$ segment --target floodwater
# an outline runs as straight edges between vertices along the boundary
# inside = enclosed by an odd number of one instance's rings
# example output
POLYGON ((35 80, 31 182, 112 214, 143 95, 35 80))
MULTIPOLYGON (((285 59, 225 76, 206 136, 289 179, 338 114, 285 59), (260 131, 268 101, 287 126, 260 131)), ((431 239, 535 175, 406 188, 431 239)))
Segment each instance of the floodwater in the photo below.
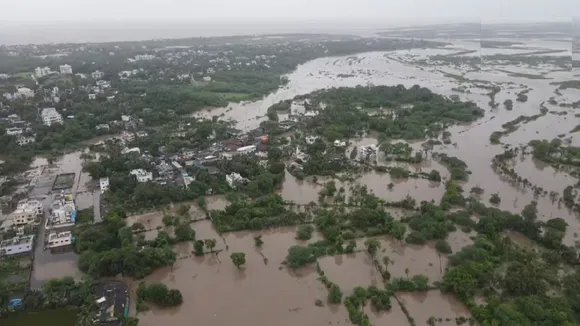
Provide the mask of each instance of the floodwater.
MULTIPOLYGON (((348 315, 343 305, 327 305, 321 307, 315 306, 315 300, 319 299, 326 303, 327 289, 317 280, 318 275, 312 266, 293 271, 288 269, 281 264, 290 246, 302 243, 294 239, 296 228, 285 228, 281 230, 261 232, 264 243, 261 249, 255 247, 253 236, 259 232, 247 232, 231 233, 224 236, 224 241, 230 249, 217 254, 208 254, 202 258, 190 257, 178 260, 174 267, 159 270, 145 279, 147 281, 159 281, 171 288, 179 288, 183 294, 184 304, 180 307, 173 309, 154 309, 139 315, 140 325, 149 326, 168 324, 179 326, 191 325, 192 319, 201 325, 298 325, 349 324, 348 315), (238 269, 232 264, 229 255, 237 251, 246 253, 246 268, 238 269)), ((207 220, 193 224, 198 238, 219 238, 207 220)), ((181 251, 184 255, 188 253, 188 248, 181 251)), ((219 242, 216 251, 221 250, 219 242)))
MULTIPOLYGON (((535 196, 532 190, 516 186, 505 177, 494 172, 491 162, 494 156, 503 152, 503 146, 518 147, 526 144, 533 139, 552 139, 562 134, 574 145, 580 145, 580 133, 569 133, 577 123, 574 109, 548 104, 550 97, 560 103, 571 103, 580 100, 580 91, 567 89, 556 92, 557 86, 549 83, 571 79, 571 74, 546 64, 535 67, 486 64, 480 68, 451 66, 417 66, 414 61, 435 54, 443 54, 472 49, 474 43, 459 41, 447 50, 418 49, 406 51, 364 53, 356 56, 323 58, 307 62, 288 75, 288 85, 256 102, 232 103, 225 108, 214 109, 201 115, 224 115, 226 119, 237 120, 237 127, 243 130, 255 128, 263 120, 268 107, 282 100, 328 87, 367 85, 393 85, 402 84, 408 87, 418 84, 446 96, 458 95, 461 100, 475 102, 486 111, 485 117, 470 125, 450 127, 452 145, 436 145, 432 152, 442 152, 465 161, 472 172, 467 182, 460 183, 467 192, 476 185, 486 190, 481 200, 487 202, 492 193, 498 192, 502 200, 499 208, 518 213, 533 200, 538 202, 539 218, 543 220, 560 216, 570 224, 564 242, 571 246, 580 232, 580 218, 546 196, 535 196), (491 132, 504 130, 502 125, 522 115, 529 116, 539 114, 542 105, 552 111, 534 121, 519 124, 517 130, 502 137, 500 145, 492 145, 489 140, 491 132), (441 71, 475 80, 484 80, 502 89, 494 97, 499 106, 494 108, 489 105, 488 90, 476 87, 475 82, 462 83, 441 71), (507 76, 511 73, 543 75, 546 79, 507 76), (528 100, 524 103, 515 100, 518 92, 527 91, 528 100), (466 84, 471 93, 457 93, 451 89, 466 84), (513 110, 507 111, 502 103, 509 98, 513 101, 513 110), (354 74, 352 78, 340 78, 338 74, 354 74)), ((434 242, 424 246, 412 246, 387 238, 381 238, 381 249, 377 255, 378 260, 388 257, 390 264, 388 268, 393 277, 406 277, 406 269, 411 275, 420 274, 428 276, 431 282, 440 281, 447 263, 447 255, 439 255, 434 248, 434 242)), ((319 262, 327 277, 339 285, 347 293, 357 286, 379 285, 383 282, 370 257, 364 252, 320 258, 319 262)), ((397 295, 419 325, 423 324, 432 316, 444 324, 454 325, 456 316, 470 317, 468 309, 452 296, 435 291, 424 293, 405 293, 397 295)), ((443 186, 419 179, 392 180, 388 174, 370 172, 360 176, 355 182, 365 185, 376 195, 387 200, 399 200, 409 195, 419 200, 439 200, 444 192, 443 186), (394 189, 388 191, 387 186, 392 181, 395 185, 394 189)), ((534 160, 529 155, 514 159, 510 164, 518 174, 547 191, 561 192, 568 185, 575 184, 578 180, 563 172, 534 160)), ((318 194, 326 180, 320 177, 317 183, 307 180, 301 182, 287 173, 281 192, 284 198, 299 204, 307 204, 318 199, 318 194)), ((567 51, 545 55, 559 56, 568 54, 568 47, 561 42, 549 44, 534 40, 528 49, 485 49, 485 55, 518 53, 557 48, 567 51)), ((406 318, 397 304, 393 304, 393 309, 387 313, 376 314, 366 308, 373 324, 407 324, 406 318)), ((458 230, 449 235, 448 241, 455 252, 472 243, 473 233, 467 234, 458 230)), ((448 169, 428 158, 421 166, 409 170, 429 172, 432 168, 438 170, 444 179, 449 177, 448 169)), ((355 140, 355 145, 376 144, 378 140, 369 137, 355 140)), ((234 237, 240 241, 239 234, 226 236, 227 247, 234 248, 229 238, 234 237)), ((286 241, 284 235, 275 237, 276 245, 286 241)), ((344 186, 348 195, 349 183, 337 183, 337 187, 344 186)), ((282 258, 285 254, 284 249, 274 250, 282 258)), ((299 292, 299 286, 285 291, 299 292)), ((317 318, 307 324, 321 324, 317 318)), ((282 317, 277 323, 286 323, 282 317)), ((360 240, 357 247, 364 248, 360 240)), ((253 241, 248 236, 246 242, 253 241)))
POLYGON ((442 322, 436 322, 436 325, 456 325, 455 317, 462 317, 469 318, 471 315, 467 307, 452 295, 443 293, 438 290, 431 290, 431 291, 419 293, 403 293, 397 294, 398 299, 405 305, 408 310, 410 315, 414 318, 417 325, 426 325, 427 321, 430 317, 441 318, 442 322))
MULTIPOLYGON (((539 114, 542 102, 550 111, 569 112, 565 115, 548 114, 528 123, 521 123, 516 131, 503 137, 501 142, 513 147, 525 144, 533 139, 554 139, 561 133, 571 138, 573 144, 580 144, 580 133, 570 134, 570 130, 577 124, 573 109, 550 105, 548 101, 552 96, 559 103, 570 103, 580 100, 580 90, 562 90, 560 95, 555 93, 557 86, 549 83, 571 79, 571 74, 546 65, 541 66, 547 79, 533 79, 509 76, 500 69, 516 73, 530 73, 536 67, 503 65, 495 66, 487 64, 479 69, 448 66, 419 66, 413 61, 439 53, 453 53, 470 47, 459 41, 453 48, 442 50, 417 49, 405 51, 364 53, 356 55, 356 61, 349 57, 320 58, 301 65, 290 75, 288 85, 256 102, 232 103, 226 108, 219 108, 200 114, 209 116, 224 114, 225 118, 237 121, 238 128, 248 130, 256 127, 262 121, 268 107, 272 104, 320 89, 330 87, 365 85, 393 85, 402 84, 408 87, 418 84, 446 96, 457 95, 463 100, 473 101, 486 111, 486 116, 472 125, 463 125, 450 128, 452 145, 435 146, 433 152, 443 152, 465 161, 473 173, 467 182, 461 184, 467 192, 473 186, 480 186, 486 191, 481 200, 487 202, 492 193, 498 192, 502 200, 499 208, 519 213, 524 206, 534 200, 538 202, 539 217, 544 220, 554 217, 562 217, 570 224, 568 234, 580 233, 580 219, 566 208, 559 206, 547 196, 535 197, 531 189, 521 189, 512 185, 506 178, 495 173, 491 165, 492 157, 503 152, 502 145, 490 145, 489 137, 493 131, 503 131, 502 125, 522 115, 528 116, 539 114), (472 94, 453 92, 452 88, 464 85, 453 78, 442 74, 440 70, 475 80, 486 80, 501 88, 494 101, 500 104, 496 109, 489 106, 488 90, 479 89, 470 82, 466 82, 472 94), (516 94, 522 90, 528 90, 528 101, 524 103, 515 101, 516 94), (513 110, 509 111, 504 108, 502 102, 507 99, 513 99, 513 110), (338 74, 355 74, 350 78, 339 78, 338 74)), ((443 187, 432 184, 424 180, 410 180, 396 182, 387 175, 364 174, 359 182, 364 183, 378 196, 389 200, 402 198, 408 194, 420 200, 438 200, 444 192, 443 187), (385 187, 392 181, 396 185, 390 193, 385 187)), ((514 170, 548 191, 562 192, 567 185, 573 184, 578 180, 555 171, 551 168, 542 168, 528 159, 514 162, 514 170)), ((319 187, 287 177, 282 189, 284 198, 303 204, 316 200, 319 187)), ((567 234, 565 241, 568 245, 573 244, 573 238, 567 234)), ((535 39, 530 48, 542 48, 535 39)), ((556 48, 566 49, 566 45, 561 42, 556 48)), ((433 168, 445 173, 446 169, 438 166, 433 168)), ((487 49, 499 53, 505 49, 487 49)), ((555 45, 550 43, 542 46, 548 48, 555 45)))
MULTIPOLYGON (((220 238, 210 221, 201 221, 193 224, 198 239, 214 238, 219 241, 215 249, 218 254, 207 254, 203 257, 191 256, 192 245, 187 243, 177 245, 178 260, 173 268, 164 268, 145 278, 146 282, 161 282, 172 288, 179 288, 184 298, 184 303, 181 307, 169 309, 154 308, 147 312, 138 315, 143 326, 170 324, 178 326, 190 324, 192 319, 204 325, 231 325, 236 323, 252 325, 297 325, 350 324, 344 305, 330 305, 326 303, 327 291, 317 279, 318 275, 312 265, 293 271, 282 264, 290 246, 307 244, 295 239, 296 227, 287 227, 274 230, 229 233, 220 238), (233 252, 245 252, 247 261, 245 267, 239 270, 232 264, 229 255, 233 252), (261 234, 264 245, 260 248, 256 248, 253 237, 261 234), (325 303, 325 307, 317 307, 314 302, 318 299, 325 303)), ((409 276, 420 274, 428 276, 431 282, 441 280, 447 260, 444 256, 439 257, 432 246, 409 246, 395 240, 380 238, 382 248, 377 255, 377 259, 382 262, 384 257, 388 257, 391 262, 388 268, 393 277, 406 277, 405 269, 409 268, 409 276)), ((358 253, 319 258, 319 263, 329 280, 338 284, 347 296, 355 287, 374 285, 380 287, 384 283, 376 270, 369 255, 363 251, 358 253)), ((464 313, 467 309, 453 298, 431 291, 424 296, 401 294, 409 310, 422 302, 436 304, 429 311, 437 316, 454 318, 464 313), (438 297, 442 302, 432 302, 438 297)), ((403 326, 407 318, 393 298, 393 308, 388 312, 378 313, 367 307, 366 312, 375 324, 400 322, 403 326)), ((364 240, 358 240, 358 249, 364 249, 364 240)), ((322 235, 316 234, 309 242, 320 240, 322 235)), ((467 235, 456 237, 464 241, 467 235)), ((137 284, 133 281, 133 296, 137 284)), ((418 312, 418 317, 423 318, 422 312, 418 312)))

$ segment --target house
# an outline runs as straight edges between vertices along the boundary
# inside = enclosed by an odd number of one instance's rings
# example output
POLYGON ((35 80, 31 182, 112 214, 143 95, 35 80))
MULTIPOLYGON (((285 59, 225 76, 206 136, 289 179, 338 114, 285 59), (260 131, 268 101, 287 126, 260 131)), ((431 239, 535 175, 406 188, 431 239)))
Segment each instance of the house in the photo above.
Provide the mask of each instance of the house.
POLYGON ((22 98, 30 98, 34 97, 35 93, 34 91, 28 88, 24 87, 20 87, 19 89, 18 87, 17 94, 22 98))
POLYGON ((121 140, 126 143, 128 142, 132 142, 135 138, 135 134, 131 132, 123 131, 120 136, 121 140))
POLYGON ((246 146, 238 148, 236 151, 237 154, 245 154, 253 152, 257 151, 256 150, 256 146, 254 145, 248 145, 250 146, 246 146))
POLYGON ((125 155, 126 154, 135 153, 140 154, 140 152, 141 152, 139 147, 134 147, 132 148, 124 148, 121 152, 121 154, 125 155))
POLYGON ((18 236, 11 239, 3 240, 5 241, 0 242, 0 256, 8 256, 20 254, 24 254, 32 252, 34 245, 34 241, 35 235, 27 235, 25 236, 18 236))
POLYGON ((346 146, 346 142, 345 141, 335 140, 334 142, 334 146, 337 147, 344 147, 346 146))
POLYGON ((96 98, 96 94, 91 94, 93 93, 89 94, 88 95, 89 100, 95 100, 96 98))
POLYGON ((62 124, 63 122, 62 115, 58 113, 56 109, 52 107, 53 108, 44 108, 41 113, 41 118, 44 125, 49 126, 56 124, 62 124))
POLYGON ((236 188, 238 184, 244 182, 246 179, 242 177, 239 173, 234 172, 226 176, 226 180, 229 186, 234 189, 236 188))
POLYGON ((97 130, 101 130, 101 129, 105 130, 109 130, 110 128, 108 124, 100 124, 96 126, 95 129, 97 130))
POLYGON ((44 77, 45 76, 51 74, 51 69, 48 67, 40 68, 42 67, 38 67, 36 68, 35 69, 35 76, 38 78, 44 77))
POLYGON ((62 195, 56 196, 56 198, 51 205, 51 214, 47 220, 45 225, 46 229, 60 228, 71 227, 76 223, 76 208, 71 194, 62 195))
POLYGON ((184 183, 185 188, 187 189, 190 184, 194 181, 195 181, 195 177, 193 176, 191 176, 187 173, 183 173, 182 176, 184 183))
POLYGON ((59 68, 61 74, 73 74, 72 67, 70 65, 66 64, 64 65, 60 65, 59 68))
POLYGON ((7 128, 6 130, 6 134, 9 135, 13 136, 17 135, 21 135, 23 131, 22 128, 14 127, 10 128, 7 128))
POLYGON ((98 71, 95 71, 91 73, 91 77, 96 80, 102 79, 104 77, 104 73, 97 70, 98 71))
POLYGON ((121 118, 122 121, 125 122, 129 122, 131 119, 131 117, 127 115, 122 115, 121 118))
POLYGON ((27 225, 35 223, 39 221, 38 217, 42 216, 43 212, 43 206, 41 202, 36 200, 22 200, 17 204, 17 208, 15 211, 8 215, 7 219, 9 219, 12 221, 12 225, 20 226, 21 225, 27 225))
POLYGON ((46 247, 52 249, 60 247, 69 246, 72 244, 72 235, 71 231, 66 231, 64 232, 51 232, 48 236, 48 241, 46 247))
POLYGON ((109 189, 109 185, 110 185, 108 177, 104 177, 99 179, 99 184, 101 193, 103 193, 107 190, 109 189))
POLYGON ((136 136, 140 138, 143 138, 148 136, 148 133, 145 131, 138 131, 137 133, 136 131, 136 136))
POLYGON ((151 172, 148 172, 142 169, 135 169, 130 171, 130 174, 135 176, 137 179, 137 181, 141 183, 151 181, 153 180, 153 176, 151 172))
POLYGON ((310 145, 314 144, 315 142, 318 138, 317 136, 307 136, 305 139, 307 144, 310 145))
POLYGON ((19 146, 23 146, 28 144, 36 142, 35 141, 35 137, 30 137, 18 136, 16 140, 16 141, 19 146))

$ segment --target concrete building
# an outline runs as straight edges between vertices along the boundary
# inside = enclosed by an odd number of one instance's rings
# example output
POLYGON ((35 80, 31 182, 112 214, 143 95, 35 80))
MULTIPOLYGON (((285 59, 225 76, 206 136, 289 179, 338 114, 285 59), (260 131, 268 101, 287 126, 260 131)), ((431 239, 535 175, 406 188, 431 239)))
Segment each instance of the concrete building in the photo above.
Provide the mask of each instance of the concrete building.
POLYGON ((41 202, 36 200, 22 200, 17 204, 17 208, 15 211, 8 215, 7 219, 11 220, 13 225, 17 226, 26 225, 37 223, 40 221, 39 217, 41 217, 43 213, 43 206, 41 202))
POLYGON ((39 67, 35 68, 35 77, 40 78, 50 74, 51 73, 51 69, 48 67, 40 68, 42 67, 39 67))
POLYGON ((310 145, 314 144, 315 142, 318 138, 317 136, 307 136, 305 139, 307 144, 310 145))
POLYGON ((97 70, 98 71, 95 71, 91 73, 91 77, 96 80, 102 79, 104 77, 104 73, 97 70))
POLYGON ((345 141, 335 140, 334 142, 334 146, 337 147, 345 147, 347 145, 345 141))
POLYGON ((28 88, 24 87, 20 87, 19 89, 18 87, 17 94, 22 98, 30 98, 34 97, 35 93, 34 91, 28 88))
POLYGON ((235 172, 228 175, 226 175, 226 180, 229 186, 234 189, 236 188, 238 184, 243 182, 246 180, 241 175, 235 172))
POLYGON ((246 146, 238 148, 236 151, 239 154, 245 154, 253 152, 257 151, 256 150, 256 146, 254 145, 249 145, 251 146, 246 146))
POLYGON ((63 119, 61 114, 54 108, 44 108, 41 113, 41 118, 44 125, 49 126, 56 124, 61 124, 63 123, 63 119))
POLYGON ((14 127, 10 128, 7 128, 6 130, 6 134, 12 136, 21 135, 23 132, 22 128, 14 127))
POLYGON ((46 248, 52 249, 60 247, 68 246, 72 245, 72 235, 71 231, 67 231, 63 232, 53 232, 48 235, 48 240, 46 246, 46 248))
POLYGON ((142 183, 145 182, 152 181, 153 179, 153 174, 142 169, 135 169, 131 171, 130 170, 130 174, 135 176, 137 179, 137 181, 142 183))
POLYGON ((35 141, 35 137, 30 137, 18 136, 16 141, 19 146, 24 146, 28 144, 34 143, 35 141))
POLYGON ((195 176, 191 176, 187 173, 183 173, 182 176, 185 188, 187 189, 191 183, 195 181, 195 176))
POLYGON ((109 189, 109 178, 107 177, 103 177, 105 178, 100 178, 99 182, 100 188, 101 193, 103 193, 107 190, 109 189))
POLYGON ((8 256, 13 255, 24 254, 29 253, 33 251, 34 244, 34 240, 35 236, 33 235, 27 235, 25 236, 20 236, 0 242, 0 256, 8 256))
POLYGON ((76 207, 72 198, 72 194, 67 194, 65 195, 58 195, 55 199, 51 205, 51 214, 46 222, 46 229, 62 228, 67 227, 71 227, 75 225, 76 219, 76 207))
POLYGON ((90 100, 95 100, 96 98, 96 94, 88 94, 89 101, 90 100))
POLYGON ((71 66, 67 64, 63 65, 60 65, 59 68, 61 74, 73 74, 73 71, 71 66))

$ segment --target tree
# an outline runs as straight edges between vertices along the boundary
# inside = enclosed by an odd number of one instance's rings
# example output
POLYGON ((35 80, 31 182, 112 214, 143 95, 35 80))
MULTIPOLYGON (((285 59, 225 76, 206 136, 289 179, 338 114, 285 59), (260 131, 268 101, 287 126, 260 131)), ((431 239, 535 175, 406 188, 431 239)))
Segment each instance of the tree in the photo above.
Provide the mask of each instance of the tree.
POLYGON ((367 252, 373 256, 375 255, 378 250, 381 246, 379 241, 375 239, 369 239, 365 241, 365 245, 367 249, 367 252))
POLYGON ((204 241, 202 240, 197 240, 194 244, 194 254, 197 256, 202 256, 205 254, 204 251, 204 241))
POLYGON ((235 252, 231 254, 230 257, 234 265, 239 269, 242 264, 243 266, 246 262, 246 254, 241 252, 235 252))
POLYGON ((177 208, 176 213, 180 216, 188 216, 189 214, 190 209, 190 205, 182 204, 177 208))
POLYGON ((432 170, 429 174, 428 178, 430 181, 439 182, 441 181, 441 176, 438 170, 432 170))
POLYGON ((301 240, 310 240, 312 236, 312 234, 314 230, 313 226, 309 224, 303 224, 305 225, 300 225, 297 230, 297 232, 296 239, 301 240))
POLYGON ((500 204, 501 200, 501 199, 498 193, 493 193, 491 196, 489 202, 495 205, 496 205, 500 204))
POLYGON ((347 246, 345 250, 346 253, 353 253, 356 248, 356 241, 354 240, 350 240, 347 245, 347 246))
POLYGON ((177 225, 174 232, 176 237, 177 242, 191 241, 195 240, 195 231, 193 230, 188 222, 184 222, 177 225))
POLYGON ((328 297, 328 302, 332 304, 337 304, 341 303, 343 294, 341 290, 336 284, 332 284, 332 285, 329 290, 328 297))
POLYGON ((436 249, 439 253, 447 254, 451 254, 452 252, 452 251, 451 247, 447 241, 443 240, 438 240, 435 245, 436 249))
POLYGON ((217 243, 216 239, 209 239, 205 240, 205 245, 210 251, 210 253, 212 253, 214 248, 215 248, 217 243))
POLYGON ((317 257, 315 252, 313 248, 309 247, 293 246, 289 248, 287 257, 286 258, 286 262, 290 268, 298 268, 305 265, 310 264, 315 262, 317 257))

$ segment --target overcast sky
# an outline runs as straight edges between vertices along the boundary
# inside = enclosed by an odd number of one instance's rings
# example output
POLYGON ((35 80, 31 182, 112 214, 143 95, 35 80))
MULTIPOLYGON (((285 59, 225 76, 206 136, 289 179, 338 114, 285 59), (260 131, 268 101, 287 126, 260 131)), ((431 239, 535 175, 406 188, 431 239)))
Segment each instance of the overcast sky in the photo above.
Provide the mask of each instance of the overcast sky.
POLYGON ((192 22, 284 22, 311 20, 330 21, 344 20, 401 24, 399 23, 437 22, 449 20, 456 21, 472 21, 480 18, 486 21, 508 21, 557 20, 570 19, 571 12, 580 15, 580 0, 0 0, 0 22, 39 23, 73 21, 94 21, 117 20, 146 21, 144 20, 192 22))

